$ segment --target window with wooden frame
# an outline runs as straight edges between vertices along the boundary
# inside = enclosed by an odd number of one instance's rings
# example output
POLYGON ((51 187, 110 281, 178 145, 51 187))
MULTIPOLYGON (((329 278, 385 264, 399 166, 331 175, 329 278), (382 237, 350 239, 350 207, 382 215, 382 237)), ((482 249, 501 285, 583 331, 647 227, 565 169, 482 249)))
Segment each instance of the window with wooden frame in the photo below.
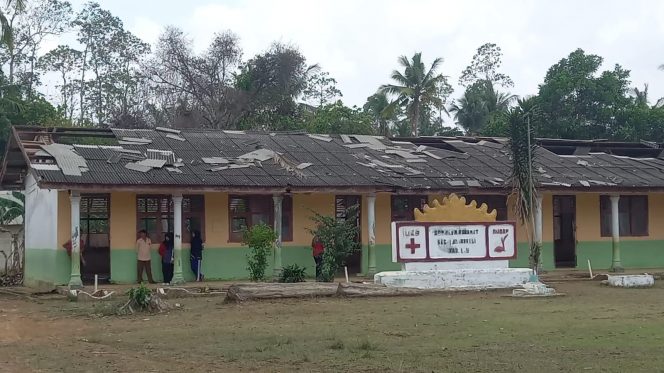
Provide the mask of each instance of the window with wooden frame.
MULTIPOLYGON (((633 236, 648 236, 648 197, 644 195, 622 195, 619 200, 619 234, 626 237, 633 236)), ((609 196, 600 196, 600 215, 601 237, 612 237, 611 201, 609 196)))
MULTIPOLYGON (((162 241, 165 233, 174 231, 173 216, 174 215, 172 198, 168 195, 152 195, 148 196, 138 195, 136 207, 137 215, 137 230, 145 229, 153 243, 157 243, 162 241)), ((191 230, 199 230, 204 240, 205 234, 204 230, 205 226, 204 196, 200 195, 184 195, 182 205, 182 239, 183 243, 189 243, 191 239, 191 230)))
POLYGON ((495 209, 497 213, 496 218, 497 221, 505 221, 508 219, 507 206, 507 196, 503 195, 468 195, 464 196, 467 204, 474 200, 476 201, 478 207, 485 203, 488 207, 487 211, 489 212, 495 209))
POLYGON ((391 195, 391 221, 414 221, 414 209, 416 208, 423 209, 424 205, 428 203, 428 199, 427 196, 409 195, 391 195))
MULTIPOLYGON (((244 230, 261 223, 271 226, 274 224, 274 204, 273 197, 268 195, 253 195, 241 196, 233 195, 229 197, 229 238, 230 242, 242 242, 242 238, 244 230)), ((282 200, 282 241, 292 241, 293 233, 293 208, 291 196, 284 196, 282 200)))

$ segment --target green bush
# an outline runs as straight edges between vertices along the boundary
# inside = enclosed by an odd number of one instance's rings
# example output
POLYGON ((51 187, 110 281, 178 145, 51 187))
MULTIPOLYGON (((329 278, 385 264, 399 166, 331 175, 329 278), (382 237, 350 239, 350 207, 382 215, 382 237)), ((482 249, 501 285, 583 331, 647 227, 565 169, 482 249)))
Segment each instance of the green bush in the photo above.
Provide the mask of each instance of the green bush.
POLYGON ((325 250, 322 257, 321 280, 328 282, 333 281, 335 275, 340 268, 345 265, 346 259, 355 252, 360 250, 360 245, 357 241, 359 230, 355 223, 358 212, 359 206, 355 205, 347 209, 345 214, 346 218, 342 220, 338 219, 334 216, 325 216, 314 212, 314 216, 311 219, 316 223, 316 228, 310 231, 314 236, 318 236, 324 246, 325 250))
POLYGON ((152 293, 150 289, 141 283, 137 288, 132 288, 128 291, 128 295, 131 302, 142 310, 144 310, 148 308, 150 304, 152 293))
POLYGON ((247 268, 250 273, 250 279, 253 281, 265 281, 265 272, 268 265, 268 257, 274 246, 277 236, 272 227, 265 224, 253 225, 250 229, 244 231, 243 238, 243 244, 249 246, 250 252, 247 256, 248 266, 247 268))
POLYGON ((282 272, 279 279, 279 282, 284 283, 291 283, 304 282, 305 278, 306 268, 300 266, 296 264, 293 264, 283 267, 282 272))

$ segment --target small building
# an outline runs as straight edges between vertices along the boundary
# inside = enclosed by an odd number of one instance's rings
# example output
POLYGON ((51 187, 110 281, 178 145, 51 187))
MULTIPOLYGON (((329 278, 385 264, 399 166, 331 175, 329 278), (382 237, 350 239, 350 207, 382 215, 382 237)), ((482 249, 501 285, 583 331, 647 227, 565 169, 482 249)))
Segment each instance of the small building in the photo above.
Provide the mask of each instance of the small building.
MULTIPOLYGON (((26 283, 67 284, 70 280, 70 260, 63 246, 78 231, 83 241, 81 275, 85 281, 96 274, 116 283, 136 282, 136 231, 145 229, 156 244, 167 231, 180 236, 185 280, 192 280, 188 253, 189 231, 200 230, 206 243, 202 267, 207 279, 240 279, 248 277, 246 256, 249 250, 240 243, 243 229, 262 222, 275 226, 281 240, 270 270, 278 271, 280 266, 295 263, 305 266, 311 276, 314 269, 310 246, 313 211, 345 220, 345 208, 359 204, 358 224, 362 250, 348 260, 349 272, 370 275, 379 271, 399 269, 399 265, 391 262, 390 221, 412 220, 413 209, 454 192, 497 210, 498 220, 514 220, 509 201, 511 164, 505 138, 431 137, 400 139, 358 135, 316 135, 301 133, 255 133, 225 130, 113 129, 13 127, 7 146, 0 177, 2 189, 25 190, 26 283)), ((539 179, 540 203, 538 224, 543 236, 543 269, 586 267, 589 258, 595 268, 664 266, 664 161, 661 148, 657 144, 539 139, 533 171, 539 179), (612 227, 620 227, 621 259, 613 255, 612 227)), ((524 267, 528 265, 528 248, 524 234, 518 232, 518 257, 510 265, 524 267)), ((155 244, 152 263, 154 276, 160 278, 160 263, 155 244)))

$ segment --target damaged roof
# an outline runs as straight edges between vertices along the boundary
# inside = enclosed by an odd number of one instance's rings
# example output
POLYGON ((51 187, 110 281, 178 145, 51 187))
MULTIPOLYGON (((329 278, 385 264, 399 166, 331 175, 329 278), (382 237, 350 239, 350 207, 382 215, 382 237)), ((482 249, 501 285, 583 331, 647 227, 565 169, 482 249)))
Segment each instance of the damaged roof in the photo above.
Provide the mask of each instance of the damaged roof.
MULTIPOLYGON (((378 136, 356 135, 317 135, 302 133, 253 133, 238 131, 157 128, 153 129, 103 129, 15 127, 9 140, 0 178, 3 189, 23 189, 25 173, 32 173, 41 187, 59 189, 104 189, 151 190, 173 188, 193 190, 223 190, 243 192, 273 190, 290 191, 314 191, 324 189, 350 193, 354 191, 387 191, 401 193, 508 191, 511 163, 506 140, 498 138, 454 137, 429 137, 390 139, 378 136), (104 140, 98 145, 90 145, 90 138, 104 140), (88 145, 76 144, 79 138, 85 138, 88 145)), ((539 139, 534 170, 541 189, 555 190, 664 189, 664 160, 661 147, 651 143, 594 143, 574 141, 539 139)))

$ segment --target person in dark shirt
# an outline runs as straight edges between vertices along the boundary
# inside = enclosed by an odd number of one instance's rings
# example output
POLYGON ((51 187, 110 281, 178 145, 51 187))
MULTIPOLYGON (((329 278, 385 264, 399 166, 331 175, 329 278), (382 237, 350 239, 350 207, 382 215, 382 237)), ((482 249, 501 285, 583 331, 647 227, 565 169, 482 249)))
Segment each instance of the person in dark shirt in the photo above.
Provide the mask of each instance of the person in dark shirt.
POLYGON ((165 233, 164 241, 160 245, 159 249, 159 253, 162 259, 162 266, 163 280, 165 284, 170 284, 171 280, 172 281, 174 269, 174 237, 173 233, 165 233))
POLYGON ((203 281, 204 277, 201 271, 203 247, 203 241, 199 230, 193 230, 191 233, 191 243, 190 258, 191 268, 196 277, 196 281, 203 281))

